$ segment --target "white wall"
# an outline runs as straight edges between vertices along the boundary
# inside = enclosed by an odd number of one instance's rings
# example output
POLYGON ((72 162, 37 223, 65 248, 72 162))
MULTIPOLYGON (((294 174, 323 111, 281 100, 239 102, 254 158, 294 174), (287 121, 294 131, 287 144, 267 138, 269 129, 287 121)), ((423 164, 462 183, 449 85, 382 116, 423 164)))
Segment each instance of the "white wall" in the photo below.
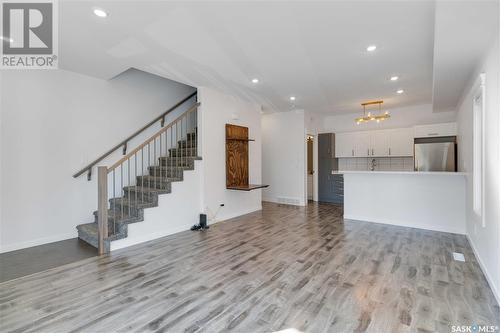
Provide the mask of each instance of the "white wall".
POLYGON ((426 174, 422 173, 370 172, 351 173, 347 172, 344 175, 344 219, 350 219, 447 232, 465 234, 465 182, 464 175, 458 174, 444 174, 434 173, 426 174))
POLYGON ((304 111, 299 109, 299 111, 279 112, 263 115, 262 122, 263 160, 262 166, 263 182, 270 185, 267 189, 263 190, 263 197, 264 201, 278 202, 299 205, 306 205, 306 133, 304 111))
MULTIPOLYGON (((95 179, 88 183, 84 174, 77 179, 71 178, 75 172, 149 121, 192 92, 194 88, 135 70, 131 70, 110 81, 106 81, 62 70, 38 71, 12 71, 1 71, 1 182, 0 251, 7 251, 69 238, 77 236, 76 225, 93 221, 92 212, 97 208, 97 193, 95 179)), ((158 128, 153 129, 131 143, 130 148, 158 128)), ((102 163, 108 165, 120 156, 118 152, 102 163)))
POLYGON ((425 104, 389 110, 391 115, 391 118, 378 124, 373 122, 357 125, 354 121, 354 119, 362 114, 360 113, 347 114, 334 116, 325 116, 323 119, 323 126, 317 130, 321 133, 340 132, 380 129, 410 127, 417 125, 438 123, 453 122, 456 120, 456 112, 440 112, 434 113, 431 104, 425 104))
POLYGON ((261 189, 246 192, 246 191, 226 190, 225 147, 225 124, 229 123, 249 127, 249 137, 256 140, 249 143, 249 183, 254 184, 262 184, 261 169, 261 105, 247 102, 235 97, 208 88, 200 87, 198 91, 198 99, 201 104, 199 111, 199 118, 201 118, 201 145, 200 149, 203 159, 203 193, 202 204, 209 216, 217 211, 220 204, 224 204, 216 218, 219 221, 255 211, 261 209, 261 189))
POLYGON ((467 197, 466 201, 467 217, 467 235, 479 261, 500 304, 500 171, 500 83, 500 60, 499 43, 497 39, 475 72, 468 87, 463 95, 458 108, 458 142, 459 170, 467 173, 466 181, 467 185, 466 189, 467 197), (485 102, 486 108, 484 133, 485 147, 484 199, 485 217, 485 227, 483 228, 480 220, 472 210, 472 167, 473 163, 472 140, 472 127, 473 123, 472 100, 475 89, 475 83, 480 73, 486 73, 486 85, 485 102))

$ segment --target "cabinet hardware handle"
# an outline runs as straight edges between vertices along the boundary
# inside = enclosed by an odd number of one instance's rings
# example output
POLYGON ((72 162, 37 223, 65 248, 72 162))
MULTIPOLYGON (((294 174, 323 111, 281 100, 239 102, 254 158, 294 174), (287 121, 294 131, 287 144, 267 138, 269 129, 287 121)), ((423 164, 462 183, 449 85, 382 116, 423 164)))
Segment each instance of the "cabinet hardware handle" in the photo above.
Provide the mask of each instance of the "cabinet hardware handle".
POLYGON ((368 148, 368 157, 370 154, 370 150, 368 148))
POLYGON ((354 149, 352 149, 352 156, 354 156, 354 149))
POLYGON ((372 157, 374 154, 374 149, 372 147, 372 157))
POLYGON ((391 148, 389 148, 389 155, 391 155, 391 148))

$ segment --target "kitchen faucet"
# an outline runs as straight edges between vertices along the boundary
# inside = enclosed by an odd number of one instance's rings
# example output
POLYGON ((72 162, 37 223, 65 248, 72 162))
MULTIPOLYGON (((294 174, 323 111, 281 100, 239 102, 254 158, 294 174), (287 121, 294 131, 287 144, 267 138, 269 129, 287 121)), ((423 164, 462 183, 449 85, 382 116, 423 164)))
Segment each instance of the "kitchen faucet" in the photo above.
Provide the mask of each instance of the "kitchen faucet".
POLYGON ((371 166, 370 170, 373 171, 374 171, 376 166, 377 166, 376 159, 372 159, 371 162, 371 166))

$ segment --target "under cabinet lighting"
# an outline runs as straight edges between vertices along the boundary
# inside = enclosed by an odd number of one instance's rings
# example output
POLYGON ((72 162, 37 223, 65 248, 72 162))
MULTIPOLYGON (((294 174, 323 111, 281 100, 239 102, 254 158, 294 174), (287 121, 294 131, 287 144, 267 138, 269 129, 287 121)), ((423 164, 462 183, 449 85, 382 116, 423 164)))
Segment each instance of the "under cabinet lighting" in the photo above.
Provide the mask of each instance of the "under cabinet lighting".
POLYGON ((377 46, 375 45, 371 45, 369 46, 365 49, 369 52, 372 52, 376 50, 377 48, 377 46))
POLYGON ((398 94, 403 94, 404 92, 404 90, 402 89, 400 89, 396 91, 398 94))
POLYGON ((396 81, 400 78, 397 76, 393 76, 389 78, 391 79, 389 80, 394 81, 396 81))

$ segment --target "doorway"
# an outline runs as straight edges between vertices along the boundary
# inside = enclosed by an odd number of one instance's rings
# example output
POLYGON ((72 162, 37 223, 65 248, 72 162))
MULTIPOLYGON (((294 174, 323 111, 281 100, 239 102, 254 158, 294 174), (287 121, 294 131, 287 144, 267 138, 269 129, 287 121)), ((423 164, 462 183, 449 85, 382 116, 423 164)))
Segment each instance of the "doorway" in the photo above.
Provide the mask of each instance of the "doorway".
POLYGON ((314 195, 314 140, 314 136, 308 134, 307 137, 307 169, 306 173, 307 181, 307 200, 312 202, 314 195))

